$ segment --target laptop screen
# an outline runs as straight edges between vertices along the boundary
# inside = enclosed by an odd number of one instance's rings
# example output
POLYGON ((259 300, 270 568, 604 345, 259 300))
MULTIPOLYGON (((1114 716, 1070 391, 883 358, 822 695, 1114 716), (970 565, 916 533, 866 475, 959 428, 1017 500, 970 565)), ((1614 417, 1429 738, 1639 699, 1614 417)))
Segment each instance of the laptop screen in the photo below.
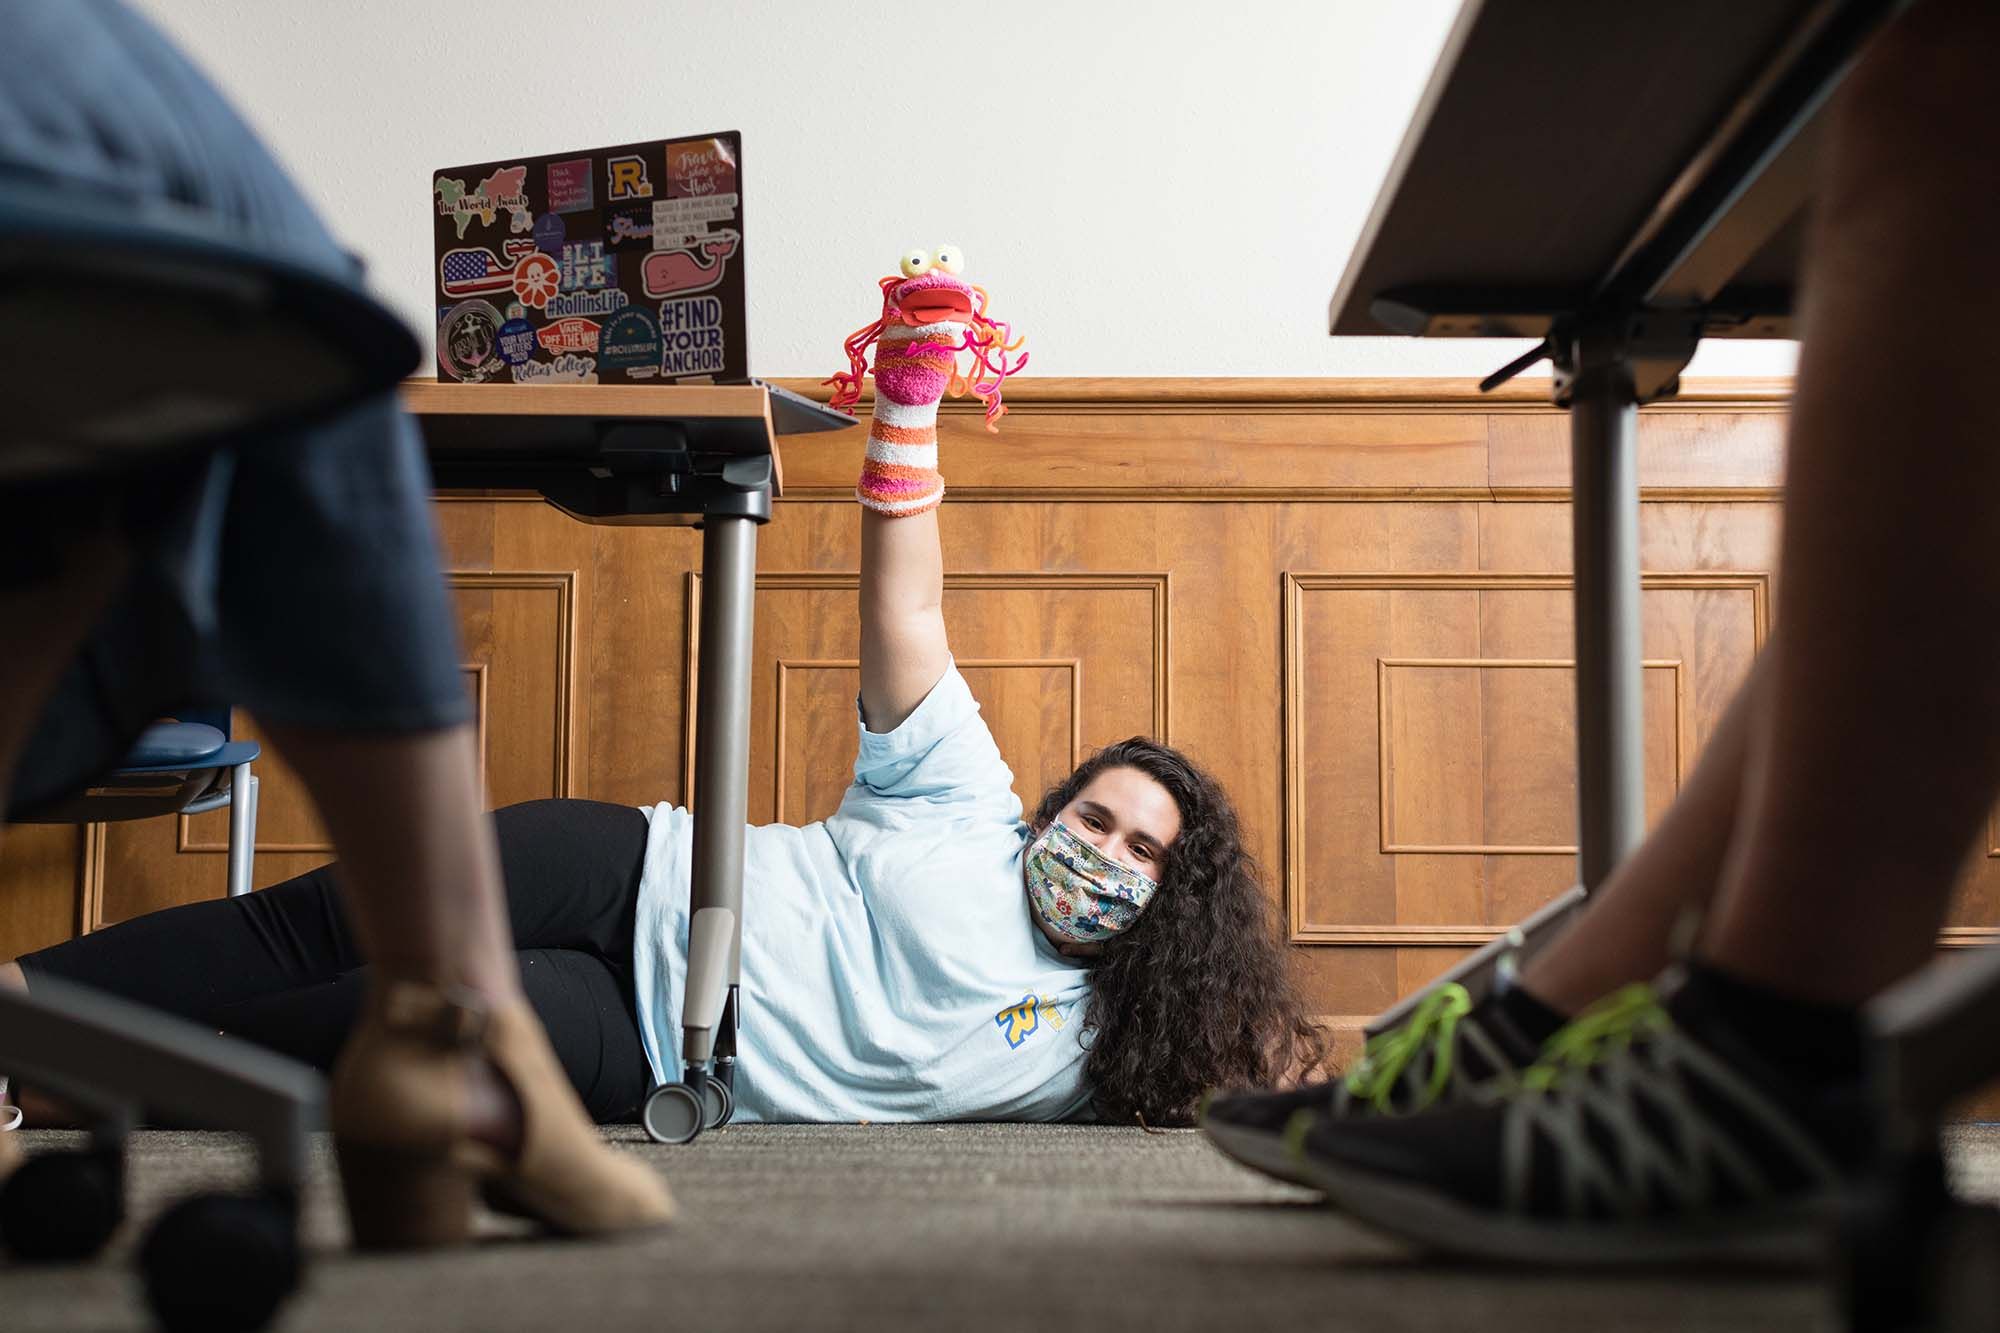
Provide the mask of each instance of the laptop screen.
POLYGON ((474 383, 704 383, 748 380, 746 333, 740 133, 732 131, 439 169, 433 177, 438 378, 474 383))

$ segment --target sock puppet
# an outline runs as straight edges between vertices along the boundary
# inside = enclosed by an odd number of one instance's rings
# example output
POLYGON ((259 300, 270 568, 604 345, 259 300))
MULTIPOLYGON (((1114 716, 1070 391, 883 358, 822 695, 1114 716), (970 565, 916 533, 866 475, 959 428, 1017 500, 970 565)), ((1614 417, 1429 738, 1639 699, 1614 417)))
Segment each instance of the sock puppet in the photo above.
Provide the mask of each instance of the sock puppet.
POLYGON ((949 244, 930 252, 915 248, 902 256, 899 274, 881 278, 882 316, 845 340, 849 369, 824 382, 835 385, 830 405, 845 411, 858 401, 872 345, 876 394, 865 461, 855 495, 861 504, 891 518, 917 515, 936 507, 944 493, 938 466, 936 420, 941 398, 972 392, 983 403, 989 432, 1002 414, 1001 381, 1025 367, 1028 357, 1007 324, 987 317, 988 293, 958 277, 963 255, 949 244), (959 370, 959 354, 970 353, 970 368, 959 370))

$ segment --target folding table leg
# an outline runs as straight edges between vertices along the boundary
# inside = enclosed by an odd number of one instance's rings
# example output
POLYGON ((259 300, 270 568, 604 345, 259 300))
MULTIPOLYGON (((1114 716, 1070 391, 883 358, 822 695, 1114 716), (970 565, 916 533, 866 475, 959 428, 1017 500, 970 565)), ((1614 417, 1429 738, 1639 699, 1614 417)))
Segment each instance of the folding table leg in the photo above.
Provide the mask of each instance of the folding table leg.
MULTIPOLYGON (((1639 490, 1636 451, 1636 408, 1643 401, 1672 394, 1697 341, 1698 326, 1679 319, 1618 318, 1590 322, 1552 336, 1547 349, 1554 359, 1556 400, 1570 412, 1579 840, 1578 884, 1371 1021, 1368 1036, 1396 1027, 1433 988, 1453 982, 1483 994, 1508 955, 1522 962, 1552 940, 1644 835, 1643 667, 1641 641, 1641 575, 1638 550, 1639 490)), ((1524 358, 1488 382, 1496 384, 1533 359, 1524 358)))
POLYGON ((683 1009, 683 1088, 678 1111, 698 1115, 695 1123, 685 1125, 687 1139, 699 1132, 700 1121, 725 1119, 730 1109, 740 977, 743 851, 747 809, 749 711, 757 519, 711 515, 705 519, 700 629, 690 927, 687 986, 683 1009))
POLYGON ((1579 815, 1579 879, 1587 892, 1594 891, 1644 836, 1644 797, 1640 574, 1638 548, 1639 491, 1636 452, 1637 395, 1622 336, 1577 335, 1560 370, 1567 372, 1572 454, 1572 505, 1579 815))

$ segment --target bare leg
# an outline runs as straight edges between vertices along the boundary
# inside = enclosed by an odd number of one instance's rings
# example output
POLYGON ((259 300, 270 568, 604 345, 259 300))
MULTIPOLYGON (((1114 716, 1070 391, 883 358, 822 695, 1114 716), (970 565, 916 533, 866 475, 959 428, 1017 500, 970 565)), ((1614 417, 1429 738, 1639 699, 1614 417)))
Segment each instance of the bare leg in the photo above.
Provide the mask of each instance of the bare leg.
POLYGON ((430 732, 369 736, 277 725, 265 722, 266 731, 303 778, 339 849, 346 902, 363 953, 385 975, 472 988, 501 1003, 518 1000, 520 990, 496 846, 480 792, 474 734, 470 726, 430 732))
POLYGON ((1684 911, 1707 906, 1719 883, 1723 861, 1735 823, 1752 715, 1766 706, 1772 658, 1768 650, 1758 660, 1707 745, 1692 775, 1655 831, 1614 872, 1568 929, 1533 959, 1520 981, 1539 1001, 1572 1015, 1623 985, 1653 977, 1665 966, 1674 929, 1684 911))
MULTIPOLYGON (((497 849, 479 786, 475 734, 470 726, 400 735, 360 736, 265 723, 266 730, 305 782, 341 853, 341 886, 361 950, 383 977, 469 987, 497 1004, 525 1003, 520 986, 497 849)), ((488 1064, 468 1062, 468 1119, 474 1135, 509 1152, 519 1148, 523 1112, 517 1093, 488 1064)))
POLYGON ((1808 328, 1791 431, 1779 638, 1768 706, 1753 719, 1743 804, 1705 951, 1719 967, 1808 1001, 1859 1003, 1930 958, 1956 872, 2000 780, 2000 566, 1993 535, 2000 522, 2000 403, 1988 384, 2000 346, 1989 325, 2000 291, 1986 200, 2000 196, 2000 121, 1991 99, 1992 59, 2000 47, 2000 11, 1979 0, 1934 0, 1910 9, 1857 69, 1840 97, 1806 279, 1808 328))

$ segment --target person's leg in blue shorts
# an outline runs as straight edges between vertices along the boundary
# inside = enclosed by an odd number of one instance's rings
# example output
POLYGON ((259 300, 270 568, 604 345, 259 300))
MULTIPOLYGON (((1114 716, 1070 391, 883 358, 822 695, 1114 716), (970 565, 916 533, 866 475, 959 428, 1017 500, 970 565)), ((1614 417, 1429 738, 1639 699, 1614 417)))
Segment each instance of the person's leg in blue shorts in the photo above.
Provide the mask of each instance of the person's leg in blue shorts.
MULTIPOLYGON (((351 923, 379 983, 334 1080, 332 1113, 362 1243, 420 1243, 463 1237, 476 1157, 512 1204, 567 1232, 613 1231, 662 1222, 670 1209, 663 1184, 597 1141, 521 995, 490 824, 481 806, 477 760, 416 431, 387 394, 324 423, 157 468, 116 488, 55 487, 0 496, 0 623, 36 628, 0 658, 0 810, 31 805, 108 767, 147 720, 200 696, 247 707, 304 780, 340 851, 351 923)), ((0 0, 0 179, 169 199, 203 215, 219 238, 354 282, 358 274, 284 174, 203 76, 149 26, 111 0, 0 0)))

